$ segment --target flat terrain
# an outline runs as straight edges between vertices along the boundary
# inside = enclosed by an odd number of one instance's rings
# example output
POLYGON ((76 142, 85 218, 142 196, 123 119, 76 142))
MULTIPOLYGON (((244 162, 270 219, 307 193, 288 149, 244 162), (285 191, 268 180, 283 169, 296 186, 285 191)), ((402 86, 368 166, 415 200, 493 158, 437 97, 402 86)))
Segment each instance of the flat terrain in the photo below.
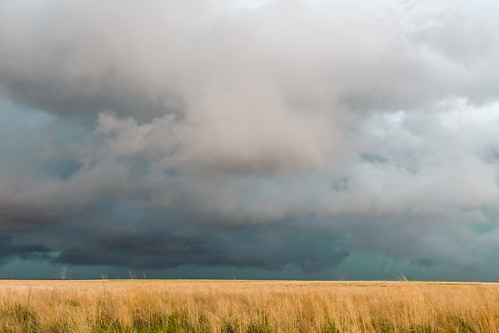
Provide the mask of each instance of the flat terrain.
POLYGON ((499 331, 499 284, 479 283, 376 282, 315 282, 293 281, 229 281, 207 280, 104 280, 82 281, 40 281, 0 280, 0 332, 495 332, 499 331))

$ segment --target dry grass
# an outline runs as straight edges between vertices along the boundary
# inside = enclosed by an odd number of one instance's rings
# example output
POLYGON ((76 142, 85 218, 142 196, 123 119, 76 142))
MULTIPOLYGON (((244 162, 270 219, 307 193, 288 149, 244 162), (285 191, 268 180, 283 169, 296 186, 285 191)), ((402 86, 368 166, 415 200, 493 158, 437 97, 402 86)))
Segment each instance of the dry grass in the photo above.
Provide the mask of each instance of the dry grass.
POLYGON ((190 281, 186 280, 172 281, 140 280, 116 281, 97 280, 93 281, 0 281, 0 332, 7 332, 495 332, 499 331, 499 285, 475 283, 463 284, 408 282, 318 282, 278 281, 190 281))

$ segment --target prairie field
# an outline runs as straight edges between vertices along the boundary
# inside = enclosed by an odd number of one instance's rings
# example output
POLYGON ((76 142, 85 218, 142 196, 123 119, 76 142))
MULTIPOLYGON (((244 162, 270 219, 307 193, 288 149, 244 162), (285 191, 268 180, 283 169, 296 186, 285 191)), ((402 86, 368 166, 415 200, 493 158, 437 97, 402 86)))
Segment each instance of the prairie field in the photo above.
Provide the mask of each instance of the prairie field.
POLYGON ((249 281, 227 280, 106 280, 74 281, 64 280, 42 281, 0 280, 0 332, 254 332, 495 332, 499 331, 499 284, 485 283, 451 283, 398 281, 368 282, 249 281))

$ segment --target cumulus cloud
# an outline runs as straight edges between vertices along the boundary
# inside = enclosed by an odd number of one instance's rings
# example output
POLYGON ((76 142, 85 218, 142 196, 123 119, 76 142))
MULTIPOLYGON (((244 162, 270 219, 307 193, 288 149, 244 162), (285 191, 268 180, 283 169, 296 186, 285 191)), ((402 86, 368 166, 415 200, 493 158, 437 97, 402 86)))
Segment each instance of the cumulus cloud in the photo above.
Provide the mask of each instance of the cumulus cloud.
MULTIPOLYGON (((73 1, 0 4, 0 71, 1 117, 0 226, 10 240, 22 241, 23 247, 15 247, 14 255, 42 250, 51 254, 43 260, 81 265, 101 264, 163 269, 183 265, 251 267, 275 270, 293 264, 306 271, 332 268, 352 253, 377 253, 426 265, 443 262, 461 265, 479 264, 498 249, 493 241, 499 191, 499 139, 495 126, 499 120, 497 64, 498 42, 493 11, 472 9, 458 2, 451 10, 445 1, 370 5, 348 1, 273 1, 254 6, 244 2, 213 1, 157 2, 152 3, 73 1)), ((485 2, 480 8, 496 6, 485 2)))

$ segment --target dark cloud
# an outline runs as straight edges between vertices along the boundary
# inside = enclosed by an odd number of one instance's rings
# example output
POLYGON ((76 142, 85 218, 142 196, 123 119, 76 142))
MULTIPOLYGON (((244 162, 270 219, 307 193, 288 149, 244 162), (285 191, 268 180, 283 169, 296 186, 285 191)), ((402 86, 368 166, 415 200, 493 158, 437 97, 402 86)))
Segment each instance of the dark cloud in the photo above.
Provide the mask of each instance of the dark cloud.
MULTIPOLYGON (((85 247, 65 250, 57 257, 56 262, 77 265, 118 265, 128 267, 148 269, 162 269, 188 265, 235 267, 249 267, 273 270, 280 269, 287 265, 295 265, 299 267, 305 272, 313 272, 331 268, 346 258, 349 252, 321 244, 317 244, 314 238, 299 241, 295 239, 296 235, 279 235, 286 240, 274 239, 279 245, 263 244, 259 237, 254 236, 244 237, 235 232, 222 231, 220 236, 208 233, 192 235, 188 237, 171 236, 168 232, 163 231, 159 237, 157 233, 151 234, 116 234, 110 235, 111 239, 106 238, 97 240, 89 239, 85 247), (228 241, 227 237, 234 237, 228 241)), ((257 228, 253 232, 262 231, 257 228)))
POLYGON ((54 263, 77 265, 105 265, 130 267, 138 269, 164 269, 187 265, 243 268, 248 267, 272 270, 277 270, 289 265, 295 265, 307 273, 325 270, 335 266, 348 256, 348 251, 339 247, 338 237, 333 231, 325 227, 304 228, 302 220, 297 221, 283 220, 272 223, 254 225, 250 223, 235 225, 222 224, 217 221, 207 221, 205 217, 174 211, 164 211, 151 215, 149 211, 136 210, 121 203, 111 201, 106 205, 94 208, 93 213, 71 219, 63 226, 46 226, 21 233, 24 240, 41 248, 48 246, 60 254, 52 258, 54 263))
POLYGON ((41 246, 37 246, 28 244, 19 244, 15 243, 9 235, 2 233, 0 236, 0 263, 4 263, 9 260, 16 257, 23 259, 40 260, 47 260, 51 259, 50 253, 49 249, 41 246))

